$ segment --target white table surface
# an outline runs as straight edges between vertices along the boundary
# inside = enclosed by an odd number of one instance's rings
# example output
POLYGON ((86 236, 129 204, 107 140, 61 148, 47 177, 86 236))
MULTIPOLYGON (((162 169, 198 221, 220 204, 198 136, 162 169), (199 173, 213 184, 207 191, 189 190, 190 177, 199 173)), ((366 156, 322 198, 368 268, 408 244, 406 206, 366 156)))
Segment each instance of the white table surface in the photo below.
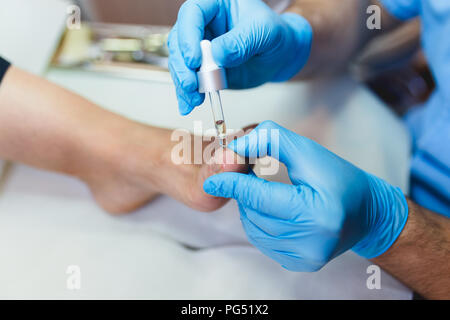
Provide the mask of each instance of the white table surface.
MULTIPOLYGON (((203 213, 197 212, 167 197, 162 197, 133 214, 121 217, 111 217, 95 205, 85 185, 71 178, 37 170, 16 164, 0 196, 0 298, 184 298, 325 299, 331 298, 382 299, 410 299, 411 292, 386 273, 382 273, 381 290, 370 290, 366 288, 367 268, 371 263, 351 253, 340 256, 318 273, 294 273, 286 271, 248 245, 240 225, 236 204, 232 202, 215 213, 203 213), (70 291, 66 287, 66 267, 77 264, 81 269, 81 290, 70 291), (201 249, 191 251, 186 245, 201 249)), ((235 128, 270 119, 315 139, 348 160, 406 190, 408 178, 409 138, 399 120, 365 89, 344 77, 312 84, 289 83, 268 85, 257 89, 239 92, 224 92, 223 99, 228 126, 235 128)), ((47 74, 47 78, 85 96, 106 108, 145 123, 167 127, 192 129, 193 120, 203 120, 205 126, 212 127, 210 109, 201 107, 190 116, 184 118, 178 115, 173 87, 167 73, 156 73, 147 81, 116 78, 87 72, 51 69, 47 74)))

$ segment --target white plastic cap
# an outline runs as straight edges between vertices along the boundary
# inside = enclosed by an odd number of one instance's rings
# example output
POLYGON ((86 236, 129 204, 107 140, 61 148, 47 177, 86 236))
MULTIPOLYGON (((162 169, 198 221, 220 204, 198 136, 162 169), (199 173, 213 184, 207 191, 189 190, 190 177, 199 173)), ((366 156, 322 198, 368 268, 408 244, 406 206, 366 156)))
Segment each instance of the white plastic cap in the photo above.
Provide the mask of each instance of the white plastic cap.
POLYGON ((227 88, 227 83, 225 69, 219 67, 214 60, 212 53, 211 46, 211 42, 208 40, 202 40, 200 43, 202 54, 202 63, 200 68, 197 74, 198 78, 199 88, 199 92, 203 93, 221 90, 227 88))
POLYGON ((214 60, 212 53, 211 46, 211 42, 208 40, 202 40, 200 43, 201 50, 202 54, 202 63, 199 71, 206 72, 215 70, 220 69, 214 60))

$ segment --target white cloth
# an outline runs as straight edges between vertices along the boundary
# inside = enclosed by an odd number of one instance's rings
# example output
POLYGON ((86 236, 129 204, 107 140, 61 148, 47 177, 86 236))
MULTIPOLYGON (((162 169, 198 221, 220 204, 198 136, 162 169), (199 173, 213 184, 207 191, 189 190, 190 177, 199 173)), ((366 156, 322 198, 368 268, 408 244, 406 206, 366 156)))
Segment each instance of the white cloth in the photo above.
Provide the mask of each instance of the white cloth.
POLYGON ((91 299, 95 298, 154 299, 409 299, 411 295, 407 289, 386 273, 381 273, 381 290, 369 290, 366 284, 368 277, 367 268, 371 263, 349 252, 335 260, 318 273, 296 273, 287 271, 249 245, 241 228, 236 205, 232 202, 215 213, 199 213, 167 197, 161 197, 150 205, 130 215, 119 217, 109 216, 96 206, 84 185, 74 179, 17 165, 6 190, 0 200, 0 299, 91 299), (69 277, 66 273, 68 266, 79 266, 81 273, 81 290, 68 290, 66 283, 69 277), (181 243, 205 249, 194 251, 184 247, 181 243))

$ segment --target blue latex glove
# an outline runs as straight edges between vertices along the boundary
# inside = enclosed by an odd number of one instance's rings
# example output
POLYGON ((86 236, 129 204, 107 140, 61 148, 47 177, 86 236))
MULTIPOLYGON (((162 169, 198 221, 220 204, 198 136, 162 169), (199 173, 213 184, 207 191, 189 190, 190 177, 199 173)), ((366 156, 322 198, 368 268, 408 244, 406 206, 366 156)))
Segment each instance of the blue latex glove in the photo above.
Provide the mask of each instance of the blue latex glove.
POLYGON ((317 271, 332 259, 351 248, 363 257, 372 258, 384 253, 398 237, 407 221, 408 207, 404 196, 400 189, 392 186, 380 179, 363 171, 309 139, 296 134, 272 122, 268 121, 261 124, 249 134, 232 142, 229 147, 240 155, 249 157, 279 154, 279 160, 286 165, 293 185, 266 181, 253 174, 229 173, 214 175, 204 182, 204 191, 215 196, 236 199, 239 205, 242 223, 250 242, 265 254, 291 271, 317 271))
POLYGON ((239 89, 254 87, 269 81, 284 81, 289 79, 299 72, 306 62, 309 56, 312 38, 312 29, 308 22, 300 16, 293 13, 287 13, 279 15, 272 10, 261 0, 189 0, 184 3, 179 12, 177 21, 169 36, 168 44, 170 53, 169 62, 169 68, 176 87, 180 113, 185 115, 191 112, 194 107, 200 105, 204 99, 204 95, 199 93, 196 74, 196 70, 200 67, 201 59, 200 41, 204 39, 212 40, 212 53, 217 64, 226 68, 229 88, 239 89))

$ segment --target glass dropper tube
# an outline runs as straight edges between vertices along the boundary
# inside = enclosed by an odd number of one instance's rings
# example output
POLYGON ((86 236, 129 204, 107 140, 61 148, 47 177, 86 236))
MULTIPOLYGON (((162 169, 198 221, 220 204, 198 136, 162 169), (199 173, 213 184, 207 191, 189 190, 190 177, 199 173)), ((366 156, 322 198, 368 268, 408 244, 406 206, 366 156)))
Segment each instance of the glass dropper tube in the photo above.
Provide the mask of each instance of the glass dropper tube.
POLYGON ((212 91, 207 93, 208 94, 213 115, 215 127, 217 132, 217 136, 219 140, 219 142, 222 147, 226 147, 227 143, 226 138, 226 126, 223 111, 221 99, 219 91, 212 91))

